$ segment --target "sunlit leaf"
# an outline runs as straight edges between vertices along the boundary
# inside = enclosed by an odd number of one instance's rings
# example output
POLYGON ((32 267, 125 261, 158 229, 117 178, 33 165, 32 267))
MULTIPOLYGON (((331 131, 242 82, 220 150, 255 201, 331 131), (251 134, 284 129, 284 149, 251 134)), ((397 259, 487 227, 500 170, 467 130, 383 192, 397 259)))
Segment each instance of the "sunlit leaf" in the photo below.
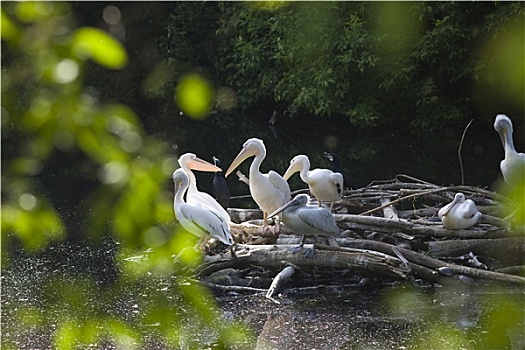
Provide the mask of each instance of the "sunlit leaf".
POLYGON ((202 119, 208 115, 211 105, 213 97, 213 90, 209 82, 201 76, 197 74, 188 74, 182 78, 177 88, 175 95, 175 100, 183 112, 188 115, 197 119, 202 119))
POLYGON ((72 44, 72 49, 76 56, 82 59, 91 59, 97 63, 107 68, 114 69, 122 69, 127 62, 127 55, 123 46, 105 32, 95 28, 85 27, 77 30, 75 32, 72 44))
POLYGON ((25 21, 31 22, 49 16, 53 13, 54 8, 54 4, 52 2, 40 1, 26 1, 18 3, 16 7, 16 14, 20 20, 25 21))
POLYGON ((20 31, 10 18, 8 17, 3 8, 1 10, 1 35, 2 39, 8 40, 11 41, 17 41, 20 35, 20 31))

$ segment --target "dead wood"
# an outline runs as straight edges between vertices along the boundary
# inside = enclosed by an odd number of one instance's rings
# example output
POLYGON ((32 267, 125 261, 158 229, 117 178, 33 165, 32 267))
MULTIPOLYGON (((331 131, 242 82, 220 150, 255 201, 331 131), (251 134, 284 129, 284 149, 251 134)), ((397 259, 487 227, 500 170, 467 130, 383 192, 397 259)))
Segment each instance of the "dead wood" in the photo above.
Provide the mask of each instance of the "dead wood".
POLYGON ((470 277, 523 285, 525 285, 525 277, 509 275, 502 273, 484 270, 476 268, 467 267, 454 264, 450 264, 434 258, 418 253, 414 251, 394 246, 380 242, 376 242, 367 240, 356 240, 346 247, 319 247, 324 249, 335 250, 339 249, 344 250, 351 248, 364 249, 368 249, 394 255, 393 248, 397 249, 408 261, 420 266, 436 271, 440 268, 446 267, 458 275, 465 275, 470 277))
POLYGON ((492 238, 505 236, 501 230, 489 230, 475 227, 467 230, 452 230, 444 228, 439 222, 426 222, 426 224, 416 224, 412 221, 404 219, 390 219, 379 217, 361 215, 343 214, 335 214, 334 217, 339 226, 346 229, 361 230, 374 230, 384 232, 396 232, 400 231, 406 234, 413 235, 427 236, 439 238, 447 237, 454 238, 492 238))
POLYGON ((428 250, 431 256, 436 257, 455 257, 467 254, 471 252, 478 256, 489 257, 511 265, 522 264, 525 260, 525 237, 515 237, 511 238, 487 239, 452 240, 428 242, 428 250))
POLYGON ((341 269, 348 269, 358 271, 364 275, 379 276, 395 279, 406 279, 406 272, 401 266, 401 261, 396 257, 390 256, 376 251, 362 250, 356 249, 349 251, 333 251, 324 249, 317 249, 313 258, 309 258, 301 253, 292 253, 290 249, 296 246, 292 245, 240 245, 238 251, 236 252, 237 258, 219 262, 214 262, 203 267, 200 272, 201 276, 226 268, 244 268, 251 265, 261 266, 269 268, 281 268, 289 264, 303 268, 321 268, 334 270, 341 269))
POLYGON ((279 302, 272 298, 293 275, 295 273, 295 269, 291 266, 287 266, 274 278, 266 294, 266 298, 268 298, 278 303, 280 303, 279 302))
POLYGON ((258 209, 248 209, 232 208, 228 208, 228 213, 232 222, 239 223, 240 223, 253 220, 262 220, 263 216, 262 211, 258 209))
POLYGON ((497 269, 498 270, 494 270, 497 272, 514 275, 523 276, 521 277, 525 276, 525 265, 519 265, 517 266, 509 266, 497 269))
MULTIPOLYGON (((299 244, 301 233, 291 231, 283 224, 278 235, 269 231, 261 233, 262 213, 259 209, 228 208, 233 222, 230 227, 235 239, 239 243, 236 249, 237 258, 232 259, 229 253, 213 256, 207 256, 206 263, 199 268, 198 275, 211 285, 229 285, 234 290, 250 292, 250 285, 255 271, 269 273, 262 280, 258 279, 259 286, 269 287, 273 278, 285 267, 291 265, 297 270, 317 275, 324 274, 327 278, 344 275, 376 277, 387 280, 421 280, 445 285, 450 281, 492 281, 525 285, 524 268, 525 238, 521 228, 515 228, 511 232, 509 219, 503 217, 517 208, 507 198, 489 190, 470 186, 440 186, 402 174, 389 181, 376 181, 361 189, 346 190, 342 199, 337 204, 336 224, 342 229, 341 236, 332 238, 329 246, 323 237, 319 238, 314 258, 306 258, 302 252, 294 254, 289 249, 299 244), (478 224, 466 230, 451 230, 444 228, 437 216, 438 209, 451 201, 456 192, 463 192, 468 198, 473 200, 483 216, 478 224)), ((349 280, 334 278, 333 284, 348 284, 349 280)), ((294 192, 304 192, 308 189, 302 189, 294 192)), ((290 280, 297 279, 296 274, 290 280)), ((285 279, 279 278, 281 284, 285 279)), ((306 245, 312 242, 309 238, 306 245)))

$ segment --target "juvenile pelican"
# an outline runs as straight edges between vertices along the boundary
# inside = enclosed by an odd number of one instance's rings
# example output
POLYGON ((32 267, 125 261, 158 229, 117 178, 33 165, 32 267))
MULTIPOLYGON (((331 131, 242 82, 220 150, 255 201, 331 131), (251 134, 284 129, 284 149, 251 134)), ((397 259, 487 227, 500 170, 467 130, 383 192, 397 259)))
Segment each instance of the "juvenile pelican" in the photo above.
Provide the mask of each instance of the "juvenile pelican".
MULTIPOLYGON (((263 212, 263 225, 261 231, 267 226, 266 220, 267 214, 274 211, 289 201, 291 197, 291 192, 288 184, 276 171, 270 171, 266 174, 260 173, 260 166, 266 155, 266 150, 262 140, 255 138, 250 138, 243 144, 243 148, 232 162, 225 174, 226 177, 245 160, 251 156, 255 157, 250 167, 249 174, 249 185, 251 196, 259 207, 263 212)), ((278 231, 280 219, 279 217, 274 233, 278 231)))
MULTIPOLYGON (((219 204, 225 209, 229 207, 230 200, 230 196, 229 187, 227 182, 221 170, 215 173, 213 180, 213 185, 216 199, 219 204)), ((220 160, 213 155, 214 165, 220 167, 221 165, 220 160)))
POLYGON ((228 224, 231 222, 228 212, 209 194, 198 190, 195 176, 191 170, 196 170, 200 171, 213 172, 221 171, 220 168, 205 161, 199 158, 194 153, 185 153, 179 157, 178 161, 180 166, 188 176, 189 180, 189 187, 186 196, 186 200, 188 204, 194 204, 208 207, 214 210, 221 215, 228 224))
POLYGON ((194 234, 200 238, 198 245, 200 246, 206 237, 210 236, 230 246, 234 244, 228 224, 220 214, 210 208, 197 204, 192 204, 184 202, 184 195, 189 188, 190 182, 188 175, 183 169, 179 168, 173 174, 173 181, 175 186, 174 205, 175 216, 182 226, 188 231, 194 234))
POLYGON ((504 179, 507 184, 515 189, 521 182, 522 186, 525 181, 525 153, 519 153, 515 150, 513 140, 513 127, 510 118, 502 114, 496 116, 494 125, 494 129, 498 132, 502 142, 505 154, 504 158, 500 163, 500 168, 504 179))
POLYGON ((342 161, 340 157, 335 153, 331 153, 325 152, 324 151, 323 156, 329 160, 331 165, 331 170, 334 172, 340 173, 343 175, 344 183, 344 188, 346 189, 350 189, 351 187, 350 179, 344 170, 342 165, 342 161))
POLYGON ((311 193, 317 199, 319 207, 321 206, 321 201, 327 201, 331 202, 330 210, 332 210, 335 201, 341 199, 343 191, 343 178, 342 174, 334 172, 328 169, 314 169, 310 171, 310 161, 306 155, 297 155, 290 161, 290 165, 282 177, 287 180, 296 172, 300 172, 300 177, 309 187, 311 193))
POLYGON ((315 206, 307 205, 308 201, 310 197, 305 194, 298 194, 294 199, 270 214, 269 218, 282 212, 282 220, 285 225, 294 232, 303 235, 300 245, 292 250, 294 252, 300 251, 303 247, 306 236, 314 236, 313 250, 306 250, 306 256, 312 256, 315 252, 315 245, 317 240, 317 236, 338 236, 339 229, 331 212, 324 208, 315 206))
POLYGON ((456 194, 452 202, 448 204, 439 210, 438 215, 442 222, 444 227, 450 229, 465 229, 475 225, 480 219, 482 215, 477 209, 475 204, 471 199, 465 200, 464 193, 456 193, 456 194))

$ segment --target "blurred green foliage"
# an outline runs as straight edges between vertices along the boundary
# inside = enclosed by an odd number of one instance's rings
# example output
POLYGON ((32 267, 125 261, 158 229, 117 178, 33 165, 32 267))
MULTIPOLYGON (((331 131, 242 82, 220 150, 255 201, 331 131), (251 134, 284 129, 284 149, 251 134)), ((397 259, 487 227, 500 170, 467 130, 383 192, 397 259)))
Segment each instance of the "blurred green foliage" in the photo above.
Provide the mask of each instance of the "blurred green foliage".
MULTIPOLYGON (((103 103, 85 87, 83 78, 88 66, 95 64, 110 70, 122 69, 128 61, 128 55, 122 44, 103 30, 90 27, 77 27, 69 4, 64 2, 2 2, 2 271, 15 268, 19 261, 9 254, 20 246, 24 252, 37 256, 63 238, 97 245, 106 237, 113 237, 117 247, 114 261, 99 261, 105 271, 114 263, 118 271, 114 279, 101 289, 95 276, 85 275, 80 268, 68 275, 38 281, 36 301, 28 303, 14 295, 3 297, 2 314, 10 319, 4 328, 11 337, 2 336, 2 348, 18 348, 13 337, 26 329, 51 334, 51 339, 40 346, 59 349, 85 348, 89 345, 110 342, 121 348, 131 349, 144 347, 141 327, 145 324, 154 324, 160 342, 166 344, 180 344, 185 335, 185 320, 189 317, 200 322, 199 329, 213 323, 215 332, 210 342, 222 344, 245 339, 242 331, 222 322, 213 299, 206 290, 189 282, 179 282, 186 278, 188 265, 198 263, 199 255, 191 252, 186 257, 186 265, 174 263, 173 257, 187 247, 192 247, 196 238, 174 225, 171 176, 176 166, 176 159, 165 142, 147 135, 134 112, 127 106, 115 103, 103 103), (123 292, 136 294, 137 306, 146 309, 137 320, 119 316, 113 306, 123 292), (141 284, 159 282, 155 278, 177 276, 170 288, 149 288, 157 293, 151 296, 141 290, 141 284), (69 202, 60 202, 61 197, 74 198, 69 202)), ((209 106, 208 97, 195 114, 202 114, 209 106)), ((200 340, 187 337, 186 344, 194 344, 200 340)), ((200 97, 189 91, 194 101, 200 97)), ((73 252, 71 258, 83 260, 73 252)))

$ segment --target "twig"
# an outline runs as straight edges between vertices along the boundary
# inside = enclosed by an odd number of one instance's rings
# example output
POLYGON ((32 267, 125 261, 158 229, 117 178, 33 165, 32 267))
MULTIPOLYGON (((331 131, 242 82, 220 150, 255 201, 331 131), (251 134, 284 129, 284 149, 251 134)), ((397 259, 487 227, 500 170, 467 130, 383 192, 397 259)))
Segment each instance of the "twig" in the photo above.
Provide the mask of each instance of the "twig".
POLYGON ((431 183, 405 174, 397 174, 395 177, 396 180, 399 181, 400 181, 399 178, 402 177, 403 177, 416 182, 416 183, 420 183, 422 184, 436 186, 437 188, 437 185, 431 183))
POLYGON ((197 280, 201 285, 214 289, 224 291, 246 292, 257 293, 263 293, 267 291, 264 289, 250 287, 246 286, 232 285, 225 285, 209 282, 201 281, 197 280))
POLYGON ((409 195, 399 198, 386 204, 367 211, 360 214, 358 215, 366 215, 376 211, 382 209, 387 206, 395 204, 407 199, 418 197, 423 195, 447 191, 450 189, 447 187, 443 187, 441 188, 435 189, 424 191, 423 191, 409 195))
POLYGON ((467 130, 473 121, 473 118, 466 126, 463 132, 460 142, 458 150, 458 154, 460 166, 461 178, 461 185, 464 185, 464 171, 461 153, 462 146, 465 135, 467 130))

